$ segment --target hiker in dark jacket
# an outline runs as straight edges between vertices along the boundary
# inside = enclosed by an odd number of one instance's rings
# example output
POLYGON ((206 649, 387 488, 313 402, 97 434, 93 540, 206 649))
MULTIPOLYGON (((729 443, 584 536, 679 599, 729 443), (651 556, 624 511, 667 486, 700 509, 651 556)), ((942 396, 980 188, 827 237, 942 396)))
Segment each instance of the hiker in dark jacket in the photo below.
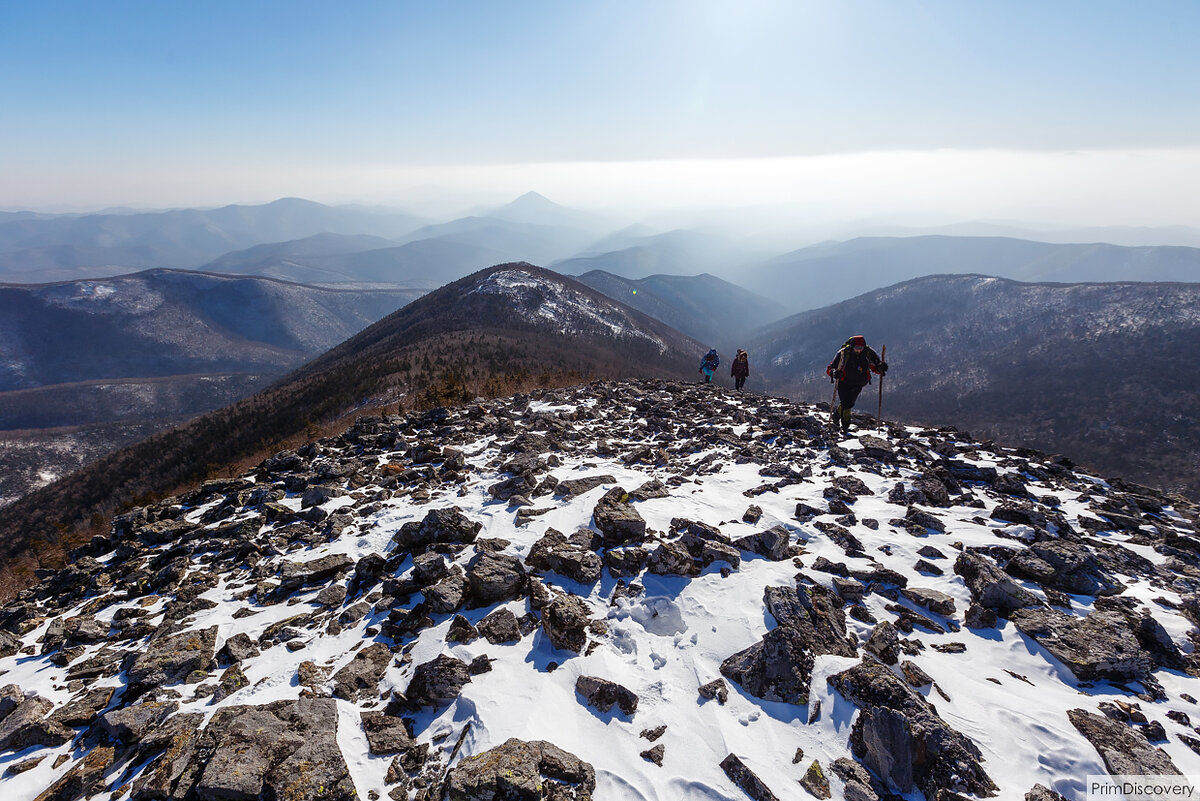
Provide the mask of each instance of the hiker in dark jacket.
POLYGON ((719 356, 715 348, 711 348, 708 353, 701 359, 699 372, 704 372, 704 383, 710 383, 715 372, 720 362, 719 356))
POLYGON ((839 423, 844 434, 850 429, 851 411, 857 398, 864 387, 870 383, 872 372, 884 376, 887 371, 887 363, 881 360, 874 350, 867 346, 863 336, 857 335, 850 338, 838 352, 825 371, 837 384, 837 392, 839 403, 833 410, 833 421, 839 423))
POLYGON ((744 350, 738 349, 731 367, 731 375, 735 380, 735 389, 741 391, 749 374, 748 355, 744 350))

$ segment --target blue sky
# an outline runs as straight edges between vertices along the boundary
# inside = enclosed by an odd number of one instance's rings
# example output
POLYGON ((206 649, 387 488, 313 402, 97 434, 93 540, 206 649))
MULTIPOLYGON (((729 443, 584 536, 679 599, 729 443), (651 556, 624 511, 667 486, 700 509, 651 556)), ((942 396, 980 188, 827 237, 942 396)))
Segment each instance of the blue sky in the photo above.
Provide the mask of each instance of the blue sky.
POLYGON ((1172 185, 1200 174, 1200 2, 995 2, 616 0, 609 2, 62 2, 0 3, 0 206, 176 205, 258 201, 289 193, 326 201, 415 202, 422 191, 464 198, 536 189, 574 203, 617 204, 623 191, 669 203, 744 194, 743 203, 812 202, 833 195, 850 209, 859 193, 876 192, 863 209, 882 214, 911 188, 922 204, 950 213, 972 185, 1005 201, 972 213, 1051 215, 1119 221, 1118 197, 1132 198, 1130 223, 1200 223, 1197 207, 1172 185), (1071 193, 1060 185, 1091 175, 1071 193))

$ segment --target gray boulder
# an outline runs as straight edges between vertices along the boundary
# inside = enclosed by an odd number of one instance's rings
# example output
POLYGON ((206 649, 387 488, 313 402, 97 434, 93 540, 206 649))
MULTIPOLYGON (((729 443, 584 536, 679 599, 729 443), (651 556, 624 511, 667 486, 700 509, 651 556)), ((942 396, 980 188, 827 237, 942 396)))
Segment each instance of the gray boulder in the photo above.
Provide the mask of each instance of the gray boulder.
POLYGON ((195 751, 211 754, 191 788, 196 797, 204 800, 272 798, 294 801, 350 801, 356 797, 355 789, 336 739, 338 718, 336 701, 325 698, 302 698, 259 706, 236 706, 218 710, 200 736, 195 751))
POLYGON ((499 608, 490 613, 479 622, 476 627, 480 634, 493 644, 501 644, 517 642, 522 636, 518 620, 515 614, 507 608, 499 608))
POLYGON ((477 555, 469 562, 466 575, 467 583, 467 594, 466 603, 469 608, 478 608, 506 602, 523 596, 527 585, 527 577, 523 563, 516 556, 486 551, 477 555))
POLYGON ((1103 716, 1080 709, 1068 710, 1068 718, 1074 727, 1094 746, 1101 757, 1110 775, 1182 775, 1168 755, 1160 748, 1151 745, 1144 736, 1128 726, 1103 716))
POLYGON ((576 679, 575 692, 586 700, 587 705, 605 713, 609 712, 615 704, 624 715, 631 716, 635 714, 639 700, 637 695, 628 689, 614 682, 597 677, 581 675, 576 679))
POLYGON ((554 489, 555 494, 573 497, 605 484, 616 484, 616 477, 607 474, 597 476, 586 477, 577 479, 567 479, 559 482, 554 489))
POLYGON ((1126 587, 1101 566, 1095 554, 1082 543, 1058 540, 1034 543, 1015 555, 1005 566, 1005 571, 1015 576, 1037 582, 1042 585, 1072 594, 1097 595, 1114 595, 1122 592, 1126 587))
POLYGON ((354 561, 344 554, 335 554, 304 562, 285 561, 280 569, 280 590, 291 591, 307 585, 324 583, 354 566, 354 561))
POLYGON ((595 786, 595 772, 591 765, 550 743, 543 741, 526 742, 513 738, 501 745, 480 754, 464 759, 448 772, 445 788, 449 801, 591 801, 595 786))
POLYGON ((596 527, 603 535, 605 548, 630 542, 640 542, 645 538, 646 523, 634 507, 628 503, 629 495, 621 487, 615 487, 603 495, 593 510, 593 521, 596 527))
POLYGON ((779 626, 767 633, 760 642, 727 658, 719 668, 723 676, 738 683, 747 693, 766 700, 802 704, 807 703, 812 668, 818 655, 831 654, 846 656, 857 656, 857 648, 847 635, 840 599, 831 591, 819 585, 798 587, 769 587, 764 590, 764 604, 779 626))
POLYGON ((534 544, 526 558, 526 565, 536 570, 558 573, 582 584, 593 584, 601 578, 603 565, 601 558, 591 548, 591 531, 584 528, 568 539, 565 535, 550 527, 543 537, 534 544))
POLYGON ((392 653, 384 643, 375 642, 358 651, 347 665, 340 669, 333 677, 334 688, 333 693, 336 697, 355 702, 363 692, 370 696, 377 695, 379 682, 392 661, 392 653))
POLYGON ((574 651, 578 653, 582 651, 586 643, 586 628, 590 620, 590 609, 583 600, 573 595, 565 594, 557 597, 546 606, 542 614, 542 627, 555 649, 574 651))
POLYGON ((720 764, 727 777, 740 789, 755 801, 778 801, 778 797, 762 782, 760 778, 735 755, 730 752, 720 764))
POLYGON ((393 541, 402 549, 411 550, 421 549, 436 543, 445 544, 469 544, 474 542, 483 524, 469 520, 458 507, 452 507, 430 510, 420 523, 414 521, 404 524, 393 537, 393 541))
POLYGON ((48 700, 36 695, 25 699, 0 722, 0 753, 7 751, 19 751, 34 746, 57 746, 70 741, 74 735, 73 730, 47 717, 54 705, 48 700))
POLYGON ((368 741, 369 753, 376 756, 406 753, 417 746, 401 718, 376 711, 366 711, 361 713, 360 718, 368 741))
POLYGON ((954 598, 945 593, 927 588, 906 588, 901 590, 901 594, 916 605, 924 607, 937 614, 945 616, 952 616, 956 610, 954 598))
POLYGON ((791 557, 790 532, 783 525, 775 525, 769 529, 739 538, 732 543, 739 548, 762 556, 772 561, 783 561, 791 557))
POLYGON ((945 791, 983 796, 992 795, 997 788, 980 765, 981 753, 972 741, 946 724, 924 698, 884 665, 865 660, 854 667, 829 677, 828 684, 861 709, 851 732, 851 747, 855 756, 894 791, 904 793, 919 787, 928 798, 939 798, 945 791))
POLYGON ((102 728, 109 737, 124 744, 133 744, 142 740, 153 729, 159 726, 179 708, 178 702, 147 702, 110 711, 101 716, 99 720, 102 728))
POLYGON ((963 551, 956 560, 954 568, 956 574, 962 576, 976 603, 985 608, 991 609, 1004 616, 1017 609, 1041 606, 1041 601, 1032 593, 1020 586, 1009 576, 1001 570, 984 555, 969 549, 963 551))
POLYGON ((443 654, 416 667, 413 677, 405 693, 408 704, 414 708, 429 706, 436 708, 456 699, 464 686, 472 680, 467 664, 453 657, 443 654))
POLYGON ((1029 609, 1015 611, 1010 618, 1020 631, 1036 641, 1067 666, 1079 680, 1088 681, 1097 679, 1140 680, 1147 678, 1153 667, 1153 660, 1141 646, 1121 614, 1111 611, 1095 611, 1082 618, 1052 609, 1029 609))
POLYGON ((206 629, 186 632, 150 640, 143 651, 133 653, 127 662, 126 670, 129 692, 134 697, 152 688, 180 681, 195 671, 210 671, 215 665, 215 649, 217 626, 206 629))
POLYGON ((722 676, 738 683, 746 692, 761 699, 802 705, 807 703, 812 670, 816 657, 796 628, 788 626, 781 626, 766 633, 761 641, 725 659, 720 666, 722 676))
POLYGON ((900 644, 896 627, 890 621, 882 621, 873 628, 863 648, 875 656, 883 663, 887 665, 894 665, 898 662, 900 654, 900 644))

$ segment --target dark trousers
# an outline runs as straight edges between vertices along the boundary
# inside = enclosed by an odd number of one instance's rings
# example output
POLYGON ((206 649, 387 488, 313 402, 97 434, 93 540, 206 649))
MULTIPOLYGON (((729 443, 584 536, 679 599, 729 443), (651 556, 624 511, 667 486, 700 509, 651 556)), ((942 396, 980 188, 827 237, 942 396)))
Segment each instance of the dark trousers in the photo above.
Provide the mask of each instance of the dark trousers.
POLYGON ((852 409, 858 397, 866 385, 854 385, 843 381, 837 384, 837 392, 840 403, 840 407, 845 410, 852 409))
POLYGON ((735 390, 741 390, 746 382, 746 376, 735 376, 735 390))

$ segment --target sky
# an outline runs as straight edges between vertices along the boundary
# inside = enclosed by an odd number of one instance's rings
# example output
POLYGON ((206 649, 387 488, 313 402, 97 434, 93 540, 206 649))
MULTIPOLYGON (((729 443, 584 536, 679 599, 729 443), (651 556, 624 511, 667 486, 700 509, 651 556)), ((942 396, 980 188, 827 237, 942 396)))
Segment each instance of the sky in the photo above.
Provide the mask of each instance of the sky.
POLYGON ((0 208, 50 210, 211 205, 299 196, 323 202, 385 203, 410 207, 504 200, 530 190, 579 207, 752 207, 781 203, 815 216, 1022 220, 1057 224, 1200 225, 1200 81, 1200 4, 1193 2, 1009 2, 862 0, 613 0, 590 2, 160 2, 44 2, 0 5, 0 208))

